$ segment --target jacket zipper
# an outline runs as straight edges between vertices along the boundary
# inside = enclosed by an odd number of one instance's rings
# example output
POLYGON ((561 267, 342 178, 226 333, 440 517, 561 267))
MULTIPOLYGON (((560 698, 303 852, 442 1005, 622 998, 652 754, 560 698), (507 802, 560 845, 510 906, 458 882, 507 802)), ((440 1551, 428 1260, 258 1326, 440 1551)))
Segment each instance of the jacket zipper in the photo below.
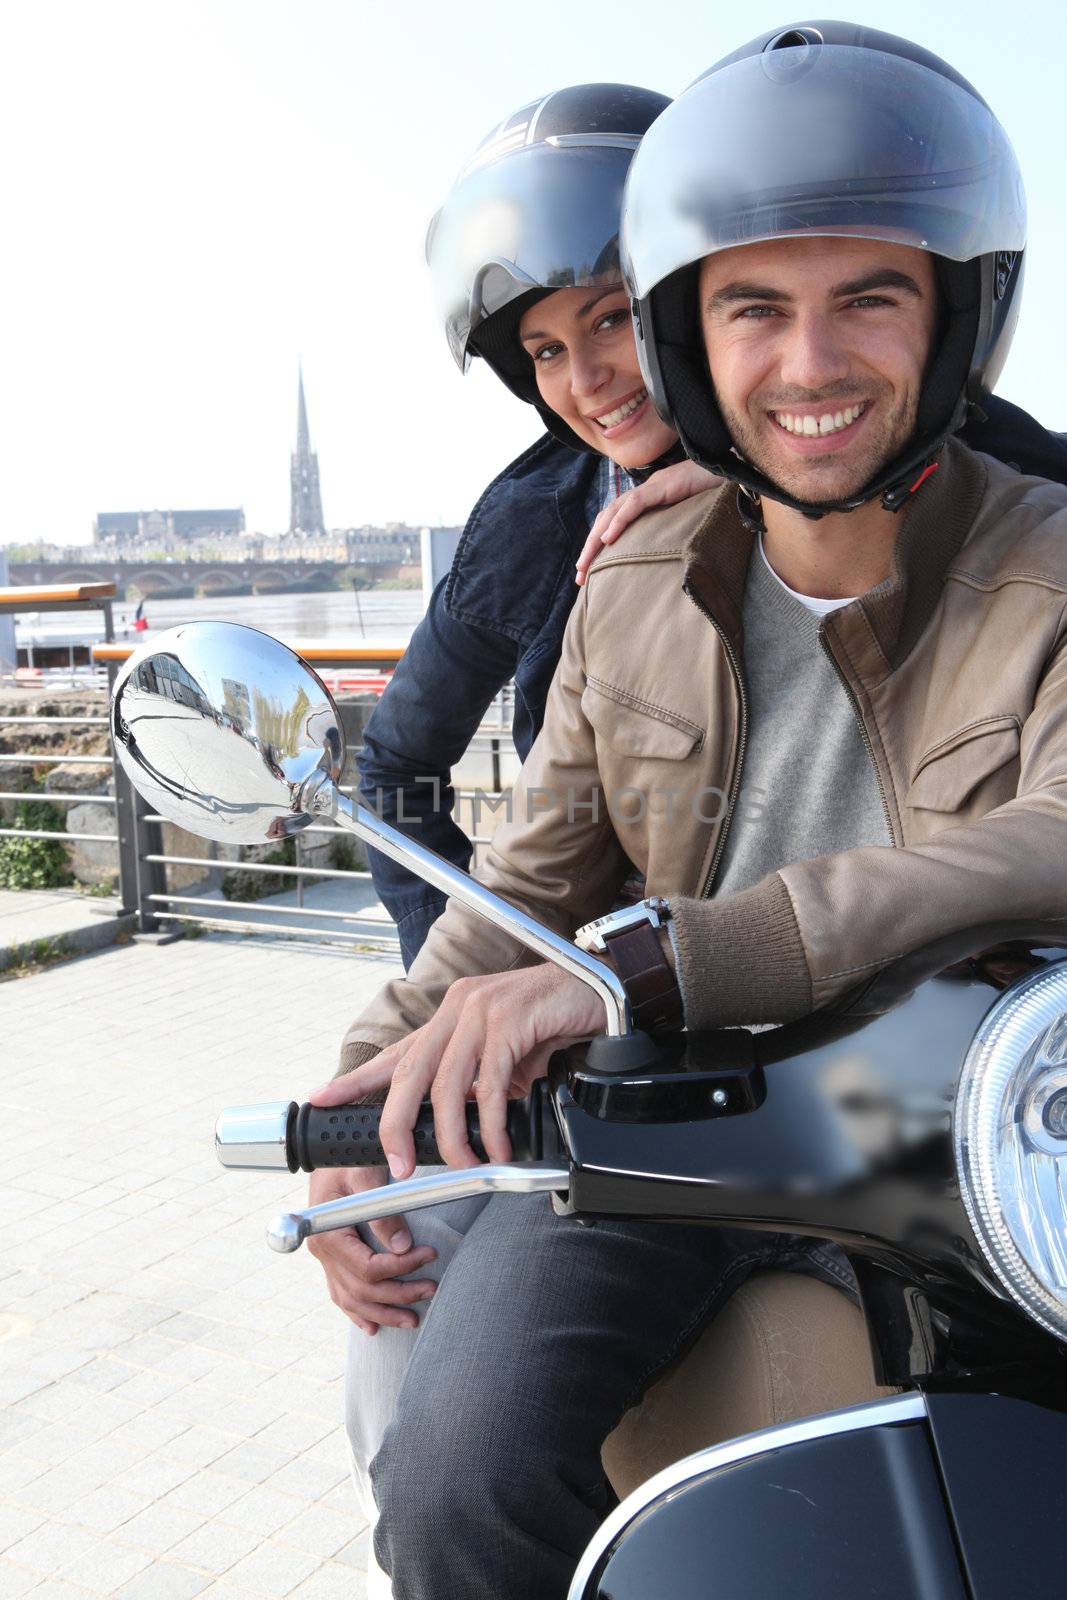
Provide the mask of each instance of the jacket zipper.
POLYGON ((886 792, 872 742, 863 716, 858 697, 832 650, 822 625, 819 630, 819 641, 837 676, 848 696, 868 755, 874 771, 891 846, 896 846, 896 838, 886 792))
POLYGON ((727 805, 709 871, 700 892, 700 898, 709 898, 725 847, 739 792, 748 731, 748 703, 743 677, 737 656, 724 631, 709 611, 686 583, 684 592, 713 628, 719 637, 733 674, 738 694, 740 711, 738 742, 727 805))

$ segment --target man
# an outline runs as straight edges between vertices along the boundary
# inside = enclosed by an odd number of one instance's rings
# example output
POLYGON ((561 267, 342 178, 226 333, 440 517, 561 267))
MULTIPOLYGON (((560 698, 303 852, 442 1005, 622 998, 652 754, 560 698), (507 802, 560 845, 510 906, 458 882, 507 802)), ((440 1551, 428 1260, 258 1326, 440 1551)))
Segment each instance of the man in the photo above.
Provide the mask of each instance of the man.
MULTIPOLYGON (((1024 224, 1019 177, 1006 138, 976 93, 935 57, 885 35, 829 24, 757 40, 699 81, 653 126, 634 162, 626 211, 629 266, 649 388, 695 458, 739 484, 646 518, 596 564, 570 624, 545 720, 484 879, 566 934, 612 906, 632 861, 670 908, 665 929, 646 919, 640 962, 674 967, 688 1025, 785 1021, 836 1001, 900 954, 1010 921, 1067 925, 1067 492, 974 454, 950 438, 1002 366, 1017 311, 1024 224)), ((754 1238, 702 1244, 692 1230, 576 1230, 533 1203, 493 1200, 470 1231, 435 1297, 374 1472, 381 1515, 377 1546, 399 1600, 450 1595, 557 1596, 605 1501, 596 1450, 616 1419, 754 1263, 785 1247, 754 1238)), ((414 1110, 432 1092, 441 1149, 452 1164, 469 1163, 462 1102, 473 1085, 490 1158, 507 1159, 503 1099, 542 1072, 553 1047, 602 1028, 599 1005, 577 981, 528 959, 498 933, 450 904, 406 981, 391 984, 350 1030, 346 1054, 365 1063, 314 1097, 333 1104, 390 1086, 381 1131, 394 1176, 412 1171, 414 1110)))

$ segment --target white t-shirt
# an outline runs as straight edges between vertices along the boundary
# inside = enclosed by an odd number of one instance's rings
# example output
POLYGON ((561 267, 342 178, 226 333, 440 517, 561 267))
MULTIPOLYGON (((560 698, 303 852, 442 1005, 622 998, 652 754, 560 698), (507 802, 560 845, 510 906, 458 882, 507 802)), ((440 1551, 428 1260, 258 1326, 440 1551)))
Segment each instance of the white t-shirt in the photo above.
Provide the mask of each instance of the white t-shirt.
POLYGON ((852 603, 854 597, 837 599, 820 599, 796 591, 786 584, 773 567, 766 556, 762 533, 759 537, 759 547, 761 556, 768 571, 783 590, 817 616, 823 617, 852 603))

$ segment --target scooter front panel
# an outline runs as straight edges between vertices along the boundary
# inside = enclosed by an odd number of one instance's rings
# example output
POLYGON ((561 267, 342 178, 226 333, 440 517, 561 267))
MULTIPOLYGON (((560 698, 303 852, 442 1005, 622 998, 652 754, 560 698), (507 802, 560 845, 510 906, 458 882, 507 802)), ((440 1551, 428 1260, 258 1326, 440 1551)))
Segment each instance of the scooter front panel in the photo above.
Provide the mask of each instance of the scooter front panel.
POLYGON ((841 1600, 930 1600, 967 1600, 920 1395, 908 1395, 774 1429, 698 1453, 657 1476, 627 1499, 607 1522, 579 1568, 568 1600, 645 1600, 668 1594, 675 1600, 841 1600))

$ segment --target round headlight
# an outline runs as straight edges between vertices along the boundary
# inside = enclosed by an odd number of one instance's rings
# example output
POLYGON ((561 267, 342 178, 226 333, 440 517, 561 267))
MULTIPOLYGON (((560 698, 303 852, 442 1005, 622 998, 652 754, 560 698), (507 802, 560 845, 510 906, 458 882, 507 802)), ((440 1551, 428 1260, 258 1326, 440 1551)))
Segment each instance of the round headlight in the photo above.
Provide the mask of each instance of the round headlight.
POLYGON ((994 1004, 984 1020, 964 1062, 955 1104, 954 1141, 963 1201, 978 1242, 996 1276, 1013 1300, 1048 1331, 1067 1341, 1067 961, 1061 961, 1014 985, 994 1004))

